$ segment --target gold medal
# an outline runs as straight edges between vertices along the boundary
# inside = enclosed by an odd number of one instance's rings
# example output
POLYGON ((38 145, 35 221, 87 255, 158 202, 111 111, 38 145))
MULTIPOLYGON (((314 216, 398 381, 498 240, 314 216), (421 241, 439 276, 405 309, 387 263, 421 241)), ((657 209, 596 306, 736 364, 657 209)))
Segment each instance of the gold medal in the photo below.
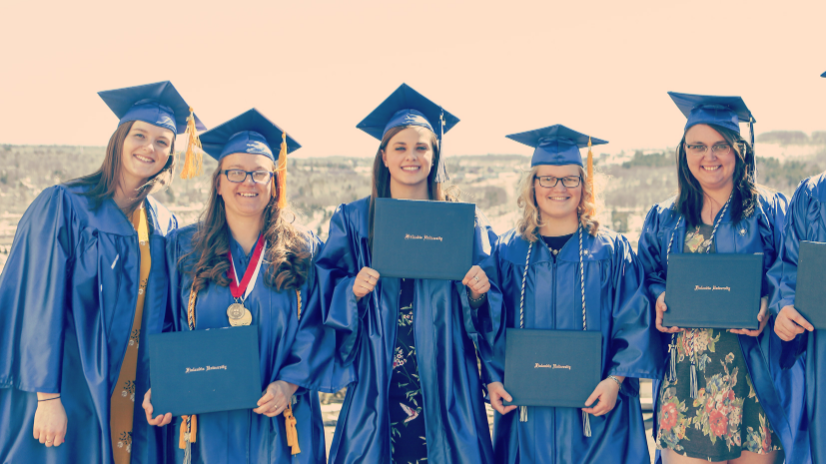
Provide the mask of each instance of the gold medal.
POLYGON ((231 326, 246 326, 251 324, 252 318, 250 311, 243 306, 243 304, 237 302, 230 305, 227 310, 227 315, 231 326))

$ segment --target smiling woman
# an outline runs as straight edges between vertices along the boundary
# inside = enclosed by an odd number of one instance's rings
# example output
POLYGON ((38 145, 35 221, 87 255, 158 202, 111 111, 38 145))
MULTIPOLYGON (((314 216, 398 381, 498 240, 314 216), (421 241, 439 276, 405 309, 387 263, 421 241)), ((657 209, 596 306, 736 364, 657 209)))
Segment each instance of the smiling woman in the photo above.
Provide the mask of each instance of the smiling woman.
MULTIPOLYGON (((202 135, 204 150, 220 164, 213 175, 207 207, 200 222, 173 232, 168 238, 167 253, 171 292, 169 307, 172 317, 171 331, 187 331, 256 324, 260 351, 260 373, 263 393, 256 408, 207 413, 192 417, 176 417, 174 432, 180 433, 174 453, 177 463, 325 463, 325 443, 317 391, 335 392, 349 382, 348 371, 338 370, 333 378, 335 332, 322 325, 313 262, 321 246, 320 239, 292 222, 295 218, 286 208, 286 157, 301 146, 256 110, 252 109, 202 135), (281 146, 277 159, 271 148, 281 146)), ((145 421, 158 427, 173 421, 170 413, 154 412, 149 391, 144 398, 145 421)))
POLYGON ((141 399, 148 385, 148 356, 140 335, 163 329, 167 295, 164 237, 178 225, 175 217, 149 195, 170 182, 174 165, 174 141, 177 134, 204 128, 169 81, 99 93, 121 121, 109 142, 102 165, 95 173, 45 190, 28 209, 18 225, 18 233, 0 280, 0 353, 7 355, 0 359, 0 441, 0 462, 65 463, 105 463, 164 462, 164 432, 151 429, 141 414, 135 416, 135 398, 141 399), (77 433, 83 440, 64 440, 77 433))
POLYGON ((483 395, 483 384, 489 384, 488 348, 477 333, 483 330, 479 316, 485 314, 489 299, 496 299, 486 275, 479 265, 488 255, 495 236, 483 215, 477 213, 473 249, 473 264, 462 281, 386 278, 371 267, 374 205, 377 198, 411 199, 429 201, 455 200, 442 190, 446 175, 440 151, 441 138, 459 119, 408 86, 403 84, 357 126, 381 142, 374 161, 372 195, 339 207, 331 219, 329 238, 317 262, 325 324, 338 333, 337 359, 355 371, 358 381, 348 387, 346 400, 340 414, 330 452, 330 463, 489 463, 493 460, 483 395), (474 341, 481 355, 482 375, 480 380, 474 341))
POLYGON ((649 298, 654 302, 655 326, 670 343, 665 354, 665 375, 653 381, 655 403, 654 434, 658 451, 665 463, 684 463, 686 457, 698 463, 705 461, 737 463, 780 463, 784 458, 791 463, 807 462, 809 450, 805 433, 800 433, 802 413, 799 403, 792 401, 803 397, 803 368, 801 362, 789 370, 780 370, 781 341, 771 329, 771 320, 767 312, 767 299, 774 291, 772 283, 764 276, 761 292, 761 306, 755 309, 758 330, 703 328, 684 329, 662 327, 663 313, 668 310, 664 301, 669 255, 684 253, 762 254, 764 275, 776 257, 782 241, 786 197, 755 185, 756 167, 753 145, 740 135, 739 123, 753 124, 754 117, 741 98, 668 93, 687 119, 683 137, 677 149, 678 195, 651 208, 645 220, 638 249, 645 271, 649 298), (773 382, 794 388, 778 389, 773 382))

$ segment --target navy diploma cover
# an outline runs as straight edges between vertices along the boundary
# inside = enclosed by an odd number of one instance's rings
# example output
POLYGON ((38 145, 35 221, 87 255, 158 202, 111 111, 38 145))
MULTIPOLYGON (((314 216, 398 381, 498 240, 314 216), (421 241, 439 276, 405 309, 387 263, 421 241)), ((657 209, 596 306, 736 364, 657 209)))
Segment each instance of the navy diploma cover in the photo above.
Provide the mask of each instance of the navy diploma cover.
POLYGON ((152 396, 151 401, 156 415, 171 412, 173 416, 196 414, 228 410, 257 408, 257 401, 262 397, 262 391, 259 361, 258 328, 254 325, 225 328, 152 334, 148 336, 152 396))
POLYGON ((504 387, 512 397, 512 402, 502 402, 507 405, 585 408, 585 402, 602 379, 601 370, 602 333, 597 331, 527 329, 507 328, 506 333, 506 354, 504 387))
POLYGON ((806 241, 800 241, 796 291, 794 307, 816 329, 826 329, 826 280, 823 279, 826 272, 826 243, 806 241))
POLYGON ((475 205, 466 203, 391 199, 379 198, 375 200, 375 210, 372 255, 372 267, 384 277, 423 279, 440 279, 461 281, 472 266, 473 240, 475 216, 475 205))
POLYGON ((667 310, 664 314, 662 326, 666 327, 739 329, 758 329, 759 325, 757 318, 759 312, 763 271, 763 254, 715 254, 672 254, 669 259, 665 298, 667 310))

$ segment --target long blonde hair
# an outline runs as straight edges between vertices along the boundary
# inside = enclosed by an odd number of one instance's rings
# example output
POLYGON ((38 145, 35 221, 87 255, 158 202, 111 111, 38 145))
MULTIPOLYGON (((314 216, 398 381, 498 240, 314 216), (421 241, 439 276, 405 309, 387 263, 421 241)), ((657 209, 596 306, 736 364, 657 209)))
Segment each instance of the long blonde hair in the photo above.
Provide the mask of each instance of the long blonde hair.
MULTIPOLYGON (((538 240, 538 231, 543 225, 535 196, 535 178, 539 169, 539 165, 530 169, 521 180, 519 186, 519 195, 517 199, 517 204, 521 211, 521 216, 517 223, 517 231, 522 238, 530 242, 538 240)), ((593 188, 585 170, 579 166, 579 171, 582 181, 580 185, 582 193, 577 211, 580 224, 593 236, 597 235, 600 223, 597 219, 597 208, 593 188)))

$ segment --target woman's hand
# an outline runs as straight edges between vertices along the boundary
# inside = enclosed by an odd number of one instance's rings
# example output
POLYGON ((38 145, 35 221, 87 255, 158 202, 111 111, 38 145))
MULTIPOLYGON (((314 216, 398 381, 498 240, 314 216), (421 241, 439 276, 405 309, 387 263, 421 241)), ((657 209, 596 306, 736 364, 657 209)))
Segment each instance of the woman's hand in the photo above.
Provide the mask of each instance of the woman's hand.
POLYGON ((58 394, 42 393, 38 392, 37 395, 39 402, 35 413, 33 431, 33 438, 48 447, 58 446, 65 442, 65 437, 67 430, 67 417, 63 406, 58 394))
POLYGON ((490 290, 490 283, 484 271, 477 265, 473 265, 462 281, 462 284, 466 286, 470 293, 470 297, 475 300, 479 299, 490 290))
POLYGON ((663 314, 667 311, 667 307, 664 301, 665 297, 665 291, 658 296, 655 306, 656 315, 655 324, 656 328, 660 331, 666 333, 675 333, 681 331, 682 329, 678 327, 674 327, 668 328, 662 326, 663 314))
POLYGON ((814 330, 813 326, 792 306, 784 306, 778 314, 775 320, 774 331, 783 341, 791 341, 798 335, 803 333, 807 330, 812 331, 814 330))
POLYGON ((759 336, 762 332, 766 325, 769 319, 767 315, 768 303, 768 297, 762 297, 761 299, 759 312, 757 318, 759 323, 759 327, 757 330, 739 329, 732 329, 728 330, 732 333, 744 335, 755 337, 759 336))
POLYGON ((373 291, 380 277, 379 273, 371 268, 367 267, 363 267, 356 276, 353 286, 353 292, 358 302, 363 297, 373 291))
POLYGON ((143 401, 142 406, 145 411, 147 423, 151 425, 158 426, 163 426, 171 423, 172 417, 171 413, 159 415, 153 419, 152 415, 153 413, 153 407, 151 403, 151 387, 146 393, 143 401))
POLYGON ((265 415, 269 417, 273 417, 281 414, 286 408, 298 386, 289 382, 278 380, 268 385, 264 394, 257 403, 259 407, 253 410, 256 413, 265 415))
POLYGON ((518 407, 516 405, 504 406, 503 403, 503 399, 508 402, 512 401, 512 397, 507 392, 501 382, 495 382, 487 385, 487 389, 489 394, 491 407, 501 414, 504 415, 512 411, 518 407))
MULTIPOLYGON (((600 400, 595 406, 588 408, 583 408, 582 411, 596 416, 601 416, 611 411, 615 405, 620 386, 616 381, 610 378, 607 378, 600 382, 584 404, 588 406, 598 399, 600 400)), ((616 376, 623 382, 624 377, 616 376)))

